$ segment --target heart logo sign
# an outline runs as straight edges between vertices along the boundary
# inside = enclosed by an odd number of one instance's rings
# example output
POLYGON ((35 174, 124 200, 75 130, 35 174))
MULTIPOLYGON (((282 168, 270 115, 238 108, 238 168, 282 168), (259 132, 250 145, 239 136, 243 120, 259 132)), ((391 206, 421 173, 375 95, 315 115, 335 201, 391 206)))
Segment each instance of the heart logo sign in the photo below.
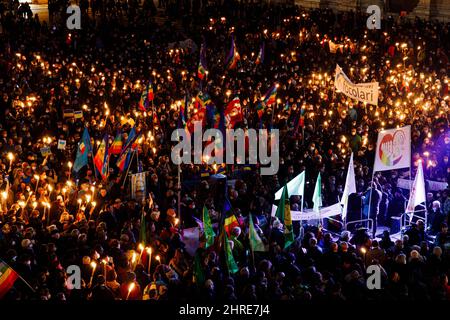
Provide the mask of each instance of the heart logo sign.
POLYGON ((395 166, 402 158, 407 150, 406 149, 407 138, 405 134, 402 130, 398 130, 393 134, 386 134, 381 141, 378 152, 379 157, 381 162, 386 166, 395 166))

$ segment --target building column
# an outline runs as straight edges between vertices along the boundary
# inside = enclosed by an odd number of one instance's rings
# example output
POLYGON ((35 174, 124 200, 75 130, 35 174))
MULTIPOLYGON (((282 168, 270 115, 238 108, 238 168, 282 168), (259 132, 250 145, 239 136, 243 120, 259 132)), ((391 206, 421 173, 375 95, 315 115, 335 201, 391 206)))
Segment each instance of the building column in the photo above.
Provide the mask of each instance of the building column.
POLYGON ((295 0, 295 4, 302 7, 307 8, 319 8, 320 6, 321 0, 295 0))
POLYGON ((432 19, 436 19, 440 21, 446 21, 446 22, 450 21, 450 2, 447 0, 431 0, 430 7, 430 18, 432 19))
POLYGON ((414 17, 415 16, 425 19, 428 19, 430 16, 430 0, 420 0, 418 4, 414 10, 412 11, 410 15, 414 17))

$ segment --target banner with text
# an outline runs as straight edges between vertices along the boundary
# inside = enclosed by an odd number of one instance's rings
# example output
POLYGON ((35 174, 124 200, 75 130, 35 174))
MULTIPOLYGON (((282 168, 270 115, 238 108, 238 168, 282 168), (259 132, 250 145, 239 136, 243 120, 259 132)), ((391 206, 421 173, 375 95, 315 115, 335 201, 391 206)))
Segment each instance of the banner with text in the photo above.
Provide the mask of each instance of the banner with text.
MULTIPOLYGON (((444 182, 428 180, 426 180, 426 187, 427 185, 429 191, 439 191, 444 190, 448 187, 448 183, 444 182)), ((397 187, 400 188, 404 189, 409 190, 411 185, 413 181, 408 179, 399 178, 397 182, 397 187)))
MULTIPOLYGON (((320 213, 316 212, 311 209, 307 209, 303 212, 299 211, 290 211, 291 215, 292 221, 309 220, 326 218, 342 214, 342 205, 339 203, 337 203, 328 207, 324 207, 320 209, 320 213)), ((271 214, 274 217, 276 213, 277 207, 276 205, 273 205, 271 214)))
POLYGON ((131 198, 137 200, 135 201, 141 202, 145 200, 146 194, 146 172, 141 172, 143 173, 138 173, 131 175, 131 198))
POLYGON ((359 101, 374 105, 378 105, 378 90, 379 84, 376 82, 357 84, 352 83, 343 71, 339 65, 337 64, 334 84, 336 89, 345 94, 346 96, 359 101))

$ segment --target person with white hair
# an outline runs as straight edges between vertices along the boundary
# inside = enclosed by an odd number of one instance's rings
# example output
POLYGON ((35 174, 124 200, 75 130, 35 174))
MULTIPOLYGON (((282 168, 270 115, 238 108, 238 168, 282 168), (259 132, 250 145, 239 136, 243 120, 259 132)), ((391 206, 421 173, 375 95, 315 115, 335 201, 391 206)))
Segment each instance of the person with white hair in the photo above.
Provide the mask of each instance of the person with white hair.
POLYGON ((443 222, 445 222, 446 218, 447 218, 445 214, 441 211, 441 205, 440 201, 436 200, 432 202, 431 209, 428 213, 428 222, 431 235, 435 235, 440 231, 440 227, 443 222))
POLYGON ((279 246, 284 247, 284 239, 283 226, 281 222, 280 222, 278 218, 274 217, 274 221, 272 223, 272 228, 270 240, 272 243, 275 242, 279 245, 279 246))
POLYGON ((245 255, 245 247, 239 238, 240 238, 242 232, 240 227, 237 226, 233 228, 231 232, 231 239, 229 240, 233 241, 234 246, 233 247, 233 252, 236 257, 241 258, 245 255))

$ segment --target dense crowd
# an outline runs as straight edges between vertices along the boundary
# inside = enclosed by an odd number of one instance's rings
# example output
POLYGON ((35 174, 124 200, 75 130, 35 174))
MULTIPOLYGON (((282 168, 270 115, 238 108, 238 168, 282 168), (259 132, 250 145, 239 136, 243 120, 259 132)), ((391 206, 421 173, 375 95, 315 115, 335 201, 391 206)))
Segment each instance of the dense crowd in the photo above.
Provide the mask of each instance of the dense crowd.
MULTIPOLYGON (((226 1, 221 5, 211 1, 161 1, 154 4, 150 1, 113 2, 93 1, 88 15, 88 5, 82 1, 82 30, 69 30, 65 28, 64 4, 50 3, 50 24, 23 13, 18 4, 1 10, 0 46, 0 172, 1 205, 0 257, 22 277, 3 299, 80 300, 187 300, 195 298, 203 301, 344 300, 388 299, 397 300, 450 300, 449 269, 450 237, 447 226, 450 209, 450 189, 427 191, 427 219, 419 219, 395 243, 387 230, 381 236, 361 228, 347 233, 340 224, 327 226, 340 233, 338 237, 314 225, 305 225, 301 235, 299 222, 294 222, 296 241, 284 250, 283 221, 270 217, 275 192, 299 173, 306 169, 306 197, 291 196, 291 209, 312 208, 311 199, 318 171, 322 176, 323 207, 340 202, 350 153, 354 154, 357 192, 349 197, 348 221, 369 217, 385 227, 404 213, 409 191, 397 187, 398 178, 410 179, 408 169, 376 173, 371 184, 377 134, 379 130, 412 125, 412 178, 422 160, 426 180, 450 183, 450 144, 448 84, 449 24, 387 17, 382 23, 382 30, 367 31, 365 14, 350 12, 336 14, 326 9, 304 10, 298 7, 226 1), (258 166, 225 166, 226 179, 215 179, 216 166, 182 164, 179 184, 178 169, 170 159, 172 131, 180 125, 179 101, 197 96, 199 91, 207 92, 220 111, 235 95, 240 97, 244 118, 236 127, 249 128, 276 128, 280 130, 280 171, 274 176, 260 176, 258 166), (72 167, 84 128, 89 130, 95 152, 106 132, 111 144, 118 131, 125 142, 132 128, 141 135, 137 155, 123 172, 115 165, 118 156, 111 156, 108 179, 102 181, 89 156, 89 164, 76 173, 72 167), (182 229, 197 227, 202 217, 202 207, 207 207, 218 239, 225 214, 222 209, 228 198, 239 225, 232 229, 229 241, 239 271, 230 272, 224 258, 221 242, 204 249, 204 240, 194 255, 188 253, 182 229), (380 83, 379 106, 360 104, 333 90, 334 69, 338 63, 354 83, 376 81, 380 83), (128 173, 147 172, 147 193, 144 203, 130 198, 128 173), (268 246, 268 252, 250 252, 248 237, 250 212, 259 235, 268 246), (375 263, 382 271, 382 290, 367 290, 365 268, 375 263), (261 118, 257 114, 258 101, 275 82, 279 84, 276 104, 266 107, 261 118), (224 65, 233 34, 240 58, 236 68, 229 71, 224 65), (138 106, 141 92, 151 80, 155 99, 144 113, 138 106), (69 287, 67 268, 73 264, 81 267, 81 289, 69 287), (200 44, 206 48, 207 78, 201 81, 197 75, 200 44), (262 42, 265 46, 263 63, 255 63, 262 42), (331 42, 342 47, 330 53, 331 42), (65 148, 58 148, 60 139, 66 141, 65 148), (145 228, 141 227, 142 212, 145 217, 145 228), (82 116, 74 116, 73 111, 82 111, 82 116)), ((196 111, 192 104, 185 117, 192 118, 196 111)))

